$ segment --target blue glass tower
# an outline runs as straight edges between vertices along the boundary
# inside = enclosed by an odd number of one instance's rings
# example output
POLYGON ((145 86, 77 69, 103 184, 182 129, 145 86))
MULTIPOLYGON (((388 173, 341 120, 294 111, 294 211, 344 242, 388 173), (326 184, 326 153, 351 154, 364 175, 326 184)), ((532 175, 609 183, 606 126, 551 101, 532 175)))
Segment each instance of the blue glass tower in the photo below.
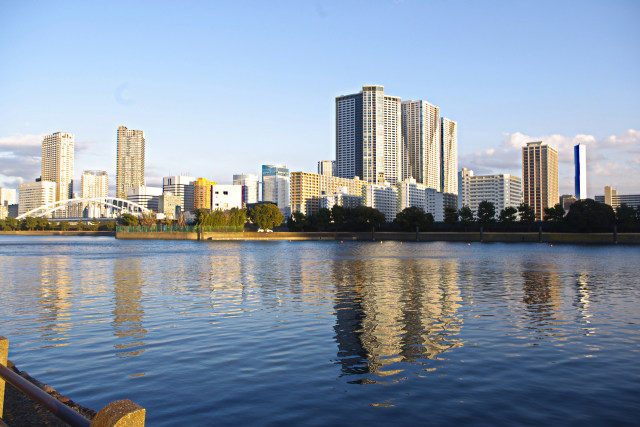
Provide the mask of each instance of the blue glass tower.
POLYGON ((575 175, 575 195, 578 200, 587 199, 587 184, 586 161, 586 146, 579 144, 574 146, 574 153, 575 175))

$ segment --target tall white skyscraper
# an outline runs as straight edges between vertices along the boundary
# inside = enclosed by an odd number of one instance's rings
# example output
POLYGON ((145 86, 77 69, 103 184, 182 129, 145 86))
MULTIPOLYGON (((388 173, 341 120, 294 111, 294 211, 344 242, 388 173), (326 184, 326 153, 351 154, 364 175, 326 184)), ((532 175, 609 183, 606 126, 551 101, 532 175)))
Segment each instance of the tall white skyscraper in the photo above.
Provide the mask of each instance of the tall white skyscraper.
POLYGON ((57 132, 43 137, 42 148, 41 181, 55 182, 56 186, 55 195, 55 201, 65 200, 73 198, 74 149, 74 135, 62 132, 57 132))
POLYGON ((458 194, 457 136, 457 122, 443 117, 441 120, 440 132, 441 138, 441 145, 440 149, 441 157, 440 161, 441 165, 441 193, 458 194))
POLYGON ((117 133, 117 161, 116 184, 116 198, 127 199, 127 189, 137 187, 141 187, 145 185, 145 139, 144 132, 140 130, 129 130, 124 126, 119 126, 117 133))
POLYGON ((259 177, 254 174, 233 174, 233 185, 242 185, 242 198, 243 202, 242 206, 245 207, 250 204, 258 203, 259 199, 259 177))
POLYGON ((289 207, 290 199, 289 195, 290 187, 290 178, 289 171, 285 165, 262 165, 262 201, 274 203, 279 207, 281 211, 285 211, 289 207))
POLYGON ((83 172, 81 179, 81 198, 108 197, 108 176, 106 171, 92 171, 88 170, 83 172))
POLYGON ((402 130, 403 152, 403 179, 415 178, 416 182, 439 191, 441 187, 441 165, 440 108, 425 101, 402 101, 402 130))
POLYGON ((578 200, 588 199, 587 192, 587 182, 586 159, 586 145, 579 144, 574 146, 575 179, 575 195, 578 200))
POLYGON ((336 98, 336 169, 333 174, 339 177, 352 179, 357 176, 365 181, 373 183, 381 183, 385 181, 394 184, 401 178, 402 162, 402 154, 400 126, 401 122, 401 98, 385 95, 383 86, 363 86, 363 90, 357 94, 340 96, 336 98))

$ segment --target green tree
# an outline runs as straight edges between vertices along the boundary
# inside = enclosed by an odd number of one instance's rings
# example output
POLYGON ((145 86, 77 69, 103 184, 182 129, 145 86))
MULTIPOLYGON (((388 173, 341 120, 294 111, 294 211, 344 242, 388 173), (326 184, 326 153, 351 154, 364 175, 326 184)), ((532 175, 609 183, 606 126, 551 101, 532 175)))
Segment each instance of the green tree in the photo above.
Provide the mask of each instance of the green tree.
POLYGON ((502 223, 507 224, 511 224, 515 223, 517 216, 517 212, 518 212, 516 208, 512 206, 508 206, 500 211, 499 217, 499 221, 502 223))
POLYGON ((474 215, 471 209, 467 206, 463 206, 459 211, 460 221, 464 226, 471 225, 474 221, 474 215))
POLYGON ((9 230, 18 230, 20 227, 19 221, 15 218, 11 217, 8 217, 4 219, 5 227, 9 230))
POLYGON ((125 213, 124 212, 119 219, 119 223, 124 226, 135 226, 139 225, 139 222, 137 217, 131 214, 125 213))
POLYGON ((98 230, 100 226, 100 221, 96 220, 92 220, 89 225, 89 229, 92 231, 98 231, 98 230))
POLYGON ((328 228, 331 224, 331 211, 326 208, 321 208, 309 218, 311 224, 311 228, 315 230, 324 230, 328 228))
POLYGON ((205 222, 210 213, 209 209, 203 208, 199 208, 194 211, 195 219, 195 224, 199 226, 205 225, 205 222))
POLYGON ((359 230, 369 230, 373 227, 377 228, 381 224, 385 222, 385 215, 375 208, 363 206, 359 206, 355 208, 346 210, 347 214, 346 221, 349 229, 358 231, 359 230))
POLYGON ((394 221, 401 229, 408 231, 415 231, 417 226, 419 231, 427 231, 432 229, 434 220, 433 215, 429 213, 425 213, 421 208, 413 206, 415 207, 409 207, 404 209, 396 215, 394 221))
POLYGON ((58 224, 59 229, 63 231, 66 231, 70 229, 70 225, 68 221, 60 221, 58 224))
POLYGON ((565 212, 563 206, 559 203, 554 206, 550 208, 544 208, 544 220, 546 221, 561 222, 564 218, 565 212))
POLYGON ((228 225, 238 227, 244 226, 246 222, 246 209, 232 208, 228 214, 228 225))
POLYGON ((337 229, 343 229, 345 225, 346 221, 347 214, 346 210, 343 206, 335 205, 331 208, 331 218, 333 223, 337 229))
POLYGON ((581 232, 589 232, 609 230, 615 222, 615 214, 612 207, 606 204, 597 202, 591 199, 575 201, 571 206, 569 212, 566 217, 566 223, 575 230, 581 232))
POLYGON ((204 221, 204 226, 213 227, 221 227, 227 225, 227 217, 222 210, 214 210, 208 215, 204 221))
POLYGON ((520 218, 520 222, 527 223, 531 223, 535 222, 536 218, 535 212, 534 208, 525 203, 521 203, 517 208, 520 218))
POLYGON ((39 217, 40 218, 36 218, 37 223, 36 227, 41 230, 45 230, 49 228, 50 225, 48 220, 47 218, 39 217))
POLYGON ((495 221, 495 206, 491 201, 484 200, 479 203, 477 213, 478 222, 484 226, 489 224, 495 221))
POLYGON ((36 228, 38 223, 36 218, 29 217, 25 217, 21 222, 21 229, 23 230, 27 230, 31 231, 35 229, 36 228))
POLYGON ((152 227, 156 225, 156 217, 154 213, 150 213, 144 212, 140 217, 139 222, 141 226, 152 227))
POLYGON ((85 230, 86 226, 86 224, 82 221, 78 221, 76 225, 76 229, 79 231, 81 231, 85 230))
POLYGON ((284 217, 283 215, 275 204, 259 204, 252 209, 249 215, 251 221, 263 229, 272 229, 282 224, 284 217))
POLYGON ((459 221, 459 213, 457 209, 453 207, 445 207, 444 214, 444 221, 446 224, 453 225, 457 224, 459 221))
POLYGON ((287 219, 287 227, 289 231, 294 232, 299 232, 304 231, 309 228, 310 222, 304 213, 300 212, 295 212, 287 219))
POLYGON ((633 207, 631 207, 623 203, 616 208, 616 220, 617 224, 624 226, 630 225, 634 223, 636 219, 636 212, 633 207))

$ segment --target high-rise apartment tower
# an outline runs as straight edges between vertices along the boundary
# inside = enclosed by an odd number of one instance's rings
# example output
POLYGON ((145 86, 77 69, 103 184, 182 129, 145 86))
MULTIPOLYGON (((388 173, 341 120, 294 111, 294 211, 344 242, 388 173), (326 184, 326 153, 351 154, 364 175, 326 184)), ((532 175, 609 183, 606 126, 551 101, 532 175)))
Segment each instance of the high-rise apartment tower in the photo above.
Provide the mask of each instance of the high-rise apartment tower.
POLYGON ((116 184, 116 198, 127 199, 127 189, 137 187, 141 187, 145 185, 145 139, 144 132, 140 130, 129 130, 124 126, 119 126, 117 133, 117 161, 116 184))
POLYGON ((403 179, 415 178, 416 182, 437 190, 441 190, 441 163, 440 108, 425 101, 415 101, 411 100, 402 102, 402 130, 403 152, 403 179))
POLYGON ((108 176, 106 171, 92 171, 88 170, 83 172, 81 179, 81 198, 108 197, 108 176))
POLYGON ((534 208, 537 220, 544 220, 544 208, 552 207, 559 202, 558 173, 558 155, 556 150, 542 141, 536 142, 529 142, 522 148, 523 164, 523 202, 528 205, 534 208))
POLYGON ((440 151, 440 165, 441 187, 440 191, 443 193, 454 194, 458 193, 457 136, 457 122, 444 117, 441 119, 440 134, 441 138, 440 151))
POLYGON ((402 153, 400 128, 401 124, 401 98, 385 95, 383 86, 363 86, 363 90, 357 94, 338 96, 336 100, 336 169, 333 174, 339 177, 352 179, 357 176, 365 181, 374 183, 387 181, 394 184, 401 178, 402 166, 402 153))
POLYGON ((57 132, 43 137, 42 148, 41 181, 47 181, 56 183, 54 200, 57 201, 69 199, 73 198, 74 148, 74 135, 62 132, 57 132))

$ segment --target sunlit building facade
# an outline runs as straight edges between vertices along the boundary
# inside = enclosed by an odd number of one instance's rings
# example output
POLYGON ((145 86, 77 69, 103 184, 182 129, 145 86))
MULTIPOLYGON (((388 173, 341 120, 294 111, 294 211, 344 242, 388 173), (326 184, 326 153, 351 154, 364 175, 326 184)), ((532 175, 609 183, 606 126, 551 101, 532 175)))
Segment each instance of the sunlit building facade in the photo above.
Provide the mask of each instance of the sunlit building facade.
POLYGON ((290 192, 290 180, 289 171, 285 165, 262 165, 262 201, 276 204, 281 211, 288 211, 290 203, 289 190, 290 192))
POLYGON ((441 167, 440 108, 425 101, 416 101, 410 100, 402 102, 402 130, 403 152, 403 179, 415 178, 416 182, 438 190, 441 188, 441 167))
POLYGON ((21 215, 46 204, 54 203, 55 201, 58 184, 50 181, 38 181, 36 182, 24 183, 19 185, 18 200, 18 214, 21 215))
POLYGON ((259 199, 259 179, 258 175, 252 174, 233 174, 233 185, 242 185, 242 193, 243 207, 247 207, 247 204, 253 204, 258 203, 259 199))
POLYGON ((194 206, 194 211, 198 209, 211 209, 211 186, 218 183, 207 179, 202 177, 193 182, 194 206))
POLYGON ((440 147, 440 174, 441 184, 440 189, 441 193, 458 194, 458 188, 457 135, 457 122, 444 117, 441 118, 440 135, 441 142, 440 147))
POLYGON ((544 142, 538 141, 536 142, 529 142, 522 148, 523 174, 523 202, 534 209, 536 216, 536 220, 540 220, 544 219, 544 208, 552 207, 559 202, 558 165, 558 155, 556 150, 544 142))
POLYGON ((310 215, 318 211, 321 207, 321 202, 320 197, 337 193, 339 189, 346 189, 347 194, 353 196, 361 197, 362 193, 362 187, 365 183, 358 179, 351 179, 343 178, 327 175, 323 175, 306 172, 291 172, 291 212, 301 212, 307 215, 310 215))
POLYGON ((383 86, 363 86, 361 93, 336 97, 336 168, 333 174, 339 177, 351 179, 358 177, 367 182, 374 183, 381 183, 387 181, 394 184, 401 178, 402 169, 401 124, 401 98, 393 96, 385 95, 383 86))
POLYGON ((55 182, 56 187, 55 201, 65 200, 73 198, 74 151, 74 135, 63 132, 57 132, 43 137, 42 148, 41 181, 55 182))
POLYGON ((574 146, 574 154, 575 176, 575 195, 578 200, 588 199, 587 190, 586 149, 586 145, 579 144, 574 146))
POLYGON ((469 207, 475 215, 481 202, 486 200, 494 204, 497 219, 501 210, 507 207, 513 207, 517 208, 522 202, 522 182, 521 178, 508 174, 486 175, 474 175, 473 171, 463 167, 459 174, 459 201, 458 208, 465 206, 469 207))
POLYGON ((384 183, 382 184, 368 184, 364 186, 363 185, 362 194, 363 205, 377 209, 385 215, 385 222, 393 222, 399 209, 398 188, 388 183, 384 183))
POLYGON ((139 130, 130 130, 123 126, 119 126, 117 132, 117 160, 116 183, 116 198, 127 199, 128 188, 141 187, 145 185, 145 136, 143 131, 139 130))
POLYGON ((195 177, 187 176, 170 176, 166 177, 163 177, 163 193, 172 193, 172 195, 179 197, 180 200, 178 204, 182 212, 193 212, 194 208, 194 188, 193 184, 196 179, 195 177))

